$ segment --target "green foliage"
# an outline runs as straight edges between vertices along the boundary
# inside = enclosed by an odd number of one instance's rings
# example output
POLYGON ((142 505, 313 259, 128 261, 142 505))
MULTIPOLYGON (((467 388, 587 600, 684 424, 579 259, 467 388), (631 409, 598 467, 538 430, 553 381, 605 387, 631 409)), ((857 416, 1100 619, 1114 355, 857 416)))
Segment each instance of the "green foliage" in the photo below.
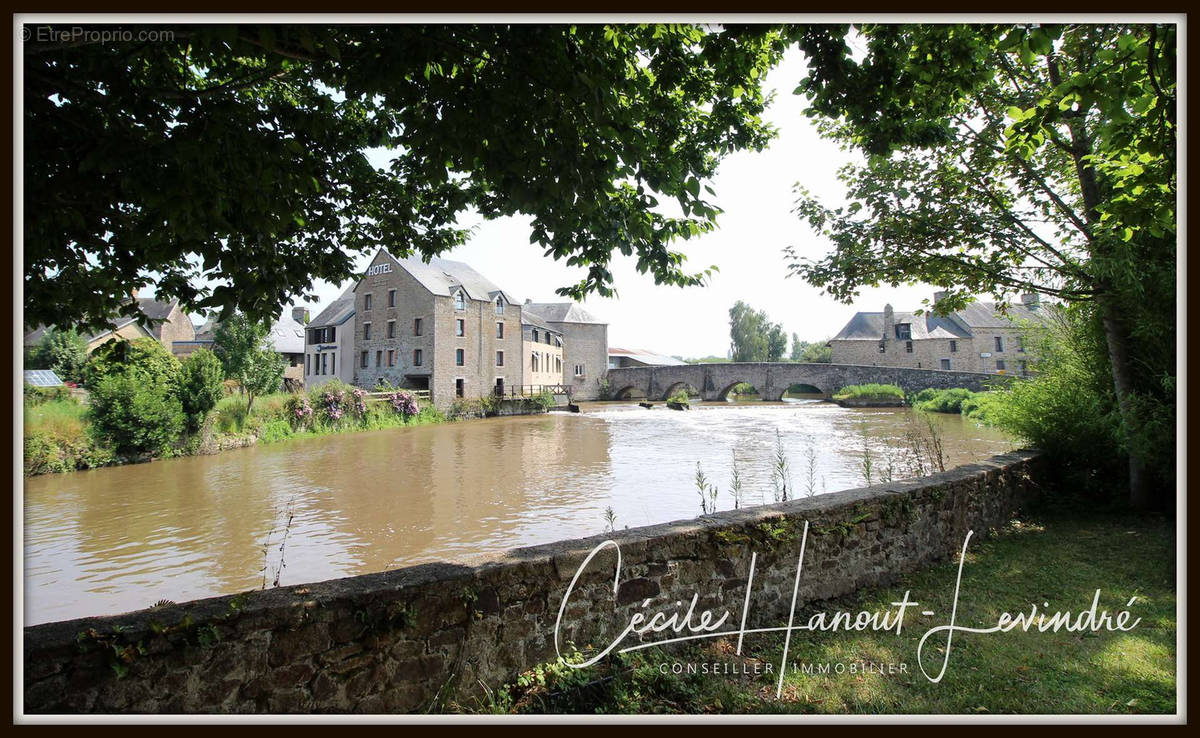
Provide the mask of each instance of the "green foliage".
POLYGON ((897 385, 871 383, 873 384, 852 385, 841 388, 832 396, 836 399, 860 398, 864 399, 885 398, 894 398, 905 399, 905 392, 897 385))
POLYGON ((810 363, 830 363, 832 359, 832 350, 827 341, 813 342, 800 341, 797 333, 793 333, 790 357, 791 361, 810 363))
POLYGON ((197 349, 183 363, 180 382, 179 396, 187 421, 188 432, 197 432, 208 414, 224 396, 224 374, 220 361, 214 353, 206 349, 197 349))
POLYGON ((41 387, 23 384, 23 396, 26 407, 37 406, 45 403, 66 401, 73 400, 70 390, 66 386, 51 387, 41 387))
POLYGON ((975 398, 977 393, 961 388, 952 388, 943 390, 931 389, 921 390, 910 399, 910 404, 914 409, 930 412, 948 413, 957 414, 963 413, 962 406, 966 400, 975 398))
POLYGON ((44 334, 41 340, 33 350, 30 365, 26 368, 37 368, 53 370, 64 382, 80 382, 82 378, 82 369, 88 358, 86 340, 74 329, 61 330, 50 327, 44 334))
POLYGON ((84 366, 82 372, 85 384, 92 389, 105 379, 117 376, 135 376, 154 386, 176 388, 180 380, 181 364, 155 339, 147 337, 133 340, 116 339, 106 342, 94 351, 84 366))
POLYGON ((710 28, 694 24, 555 24, 175 25, 166 40, 71 44, 33 40, 22 45, 25 146, 25 317, 30 324, 99 326, 119 311, 134 314, 128 291, 156 280, 159 299, 179 298, 189 312, 210 306, 267 320, 318 280, 344 281, 361 253, 387 243, 407 254, 434 256, 466 241, 457 216, 472 210, 489 219, 524 213, 532 222, 532 241, 555 258, 584 266, 587 275, 559 293, 578 299, 591 292, 612 295, 611 257, 618 248, 661 285, 696 285, 709 272, 690 273, 672 244, 712 230, 717 214, 707 186, 724 157, 736 150, 763 150, 774 132, 764 118, 763 81, 785 47, 780 33, 765 27, 710 28), (377 169, 362 153, 369 148, 388 151, 391 161, 377 169), (120 242, 122 258, 92 258, 120 242), (660 200, 679 204, 681 217, 664 214, 660 200))
POLYGON ((544 412, 554 405, 554 396, 549 392, 542 392, 530 398, 530 401, 537 410, 544 412))
POLYGON ((36 404, 26 403, 24 409, 23 450, 23 473, 27 475, 72 471, 106 465, 112 461, 112 452, 95 443, 88 431, 87 408, 69 396, 65 399, 52 400, 36 404))
POLYGON ((245 314, 237 313, 219 324, 214 334, 214 350, 224 369, 225 376, 238 382, 242 390, 248 397, 247 408, 252 407, 256 396, 278 391, 282 384, 285 362, 284 358, 276 352, 269 338, 270 326, 265 323, 253 323, 245 314))
POLYGON ((679 403, 686 404, 690 402, 690 395, 687 387, 680 387, 669 396, 666 401, 672 403, 679 403))
POLYGON ((787 347, 787 338, 781 325, 771 323, 765 312, 754 310, 747 304, 739 300, 729 311, 730 318, 731 355, 734 362, 750 362, 781 361, 787 347))
POLYGON ((184 414, 174 388, 131 372, 105 377, 91 390, 89 416, 93 432, 119 456, 163 453, 178 436, 184 427, 184 414))

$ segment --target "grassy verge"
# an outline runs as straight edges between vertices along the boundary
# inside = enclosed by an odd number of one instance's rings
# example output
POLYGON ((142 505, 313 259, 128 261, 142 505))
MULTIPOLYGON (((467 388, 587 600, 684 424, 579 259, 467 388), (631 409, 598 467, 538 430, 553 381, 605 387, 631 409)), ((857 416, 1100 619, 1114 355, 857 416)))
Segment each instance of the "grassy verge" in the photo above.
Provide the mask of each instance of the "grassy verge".
POLYGON ((899 386, 886 384, 878 384, 851 385, 842 388, 832 395, 835 400, 857 399, 862 400, 891 400, 898 399, 902 401, 905 399, 905 393, 899 386))
MULTIPOLYGON (((921 605, 909 610, 902 633, 794 633, 788 661, 799 664, 906 663, 908 672, 811 675, 787 668, 781 699, 775 697, 783 644, 783 634, 747 635, 741 656, 735 655, 735 639, 633 652, 583 670, 571 669, 560 663, 538 667, 470 710, 513 713, 738 713, 913 714, 1040 713, 1077 714, 1172 713, 1176 707, 1176 618, 1174 524, 1164 518, 1095 513, 1080 518, 1049 512, 1013 522, 994 539, 972 542, 964 565, 957 624, 972 627, 994 625, 1001 612, 1028 611, 1031 603, 1049 602, 1049 610, 1078 612, 1090 606, 1096 588, 1102 589, 1101 607, 1114 614, 1136 595, 1132 612, 1142 621, 1130 632, 1020 632, 955 635, 945 678, 935 684, 922 675, 916 660, 917 643, 930 627, 946 623, 959 564, 951 562, 906 577, 895 586, 866 590, 830 603, 815 603, 797 612, 797 621, 816 611, 886 611, 908 591, 921 605), (674 664, 717 664, 721 670, 738 667, 751 674, 673 674, 674 664), (943 614, 937 619, 918 615, 925 608, 943 614), (771 673, 752 674, 756 664, 760 670, 771 664, 771 673)), ((927 644, 923 662, 930 674, 937 674, 944 652, 927 644)))

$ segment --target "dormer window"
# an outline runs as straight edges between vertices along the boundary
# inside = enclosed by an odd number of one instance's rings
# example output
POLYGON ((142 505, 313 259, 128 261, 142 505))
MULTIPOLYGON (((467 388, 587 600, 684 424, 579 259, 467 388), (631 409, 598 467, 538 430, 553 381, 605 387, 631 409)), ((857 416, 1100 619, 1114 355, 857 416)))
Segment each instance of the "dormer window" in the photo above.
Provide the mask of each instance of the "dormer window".
POLYGON ((539 331, 535 327, 532 331, 532 342, 536 344, 539 340, 539 331))
POLYGON ((495 303, 495 311, 496 315, 504 315, 504 305, 502 296, 497 296, 495 303))
POLYGON ((896 338, 899 340, 911 340, 912 335, 911 332, 911 324, 907 323, 900 323, 895 325, 896 338))
POLYGON ((465 294, 461 291, 455 292, 454 300, 455 310, 466 310, 466 303, 465 294))

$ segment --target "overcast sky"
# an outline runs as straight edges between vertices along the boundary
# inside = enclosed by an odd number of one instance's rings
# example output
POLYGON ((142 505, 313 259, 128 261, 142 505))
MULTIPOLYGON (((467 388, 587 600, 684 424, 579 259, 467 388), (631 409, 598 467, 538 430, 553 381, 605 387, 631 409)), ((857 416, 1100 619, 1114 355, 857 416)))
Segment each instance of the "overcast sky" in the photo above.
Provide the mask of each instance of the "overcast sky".
MULTIPOLYGON (((714 232, 676 244, 688 258, 685 266, 696 272, 714 264, 719 270, 705 287, 684 288, 656 286, 651 276, 636 272, 634 257, 615 256, 613 270, 618 298, 591 297, 583 307, 609 324, 609 346, 644 349, 687 358, 726 354, 729 347, 728 310, 737 301, 742 299, 806 341, 822 340, 834 335, 857 310, 878 311, 888 301, 899 311, 916 309, 934 290, 926 285, 864 290, 854 306, 840 304, 797 278, 787 278, 783 249, 794 245, 802 255, 817 258, 831 250, 832 244, 816 235, 792 213, 796 183, 840 203, 843 192, 835 171, 852 156, 820 137, 803 114, 804 98, 791 93, 804 75, 804 54, 793 48, 765 82, 777 95, 765 117, 779 129, 779 135, 763 153, 736 153, 725 159, 713 184, 717 196, 711 200, 724 211, 714 232)), ((554 289, 579 282, 585 271, 543 255, 542 249, 529 243, 529 219, 509 218, 486 222, 477 216, 461 222, 477 229, 468 243, 442 256, 468 263, 508 293, 522 300, 557 301, 554 289)), ((319 282, 314 287, 320 304, 309 306, 313 315, 336 298, 346 286, 319 282)), ((358 266, 364 270, 372 255, 360 257, 358 266)))

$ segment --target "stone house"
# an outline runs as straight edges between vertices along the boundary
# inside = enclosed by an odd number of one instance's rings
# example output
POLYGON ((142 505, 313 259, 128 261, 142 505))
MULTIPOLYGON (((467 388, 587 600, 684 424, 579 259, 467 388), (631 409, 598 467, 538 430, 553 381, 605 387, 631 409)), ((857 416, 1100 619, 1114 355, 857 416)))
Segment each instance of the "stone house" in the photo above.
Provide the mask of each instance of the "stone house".
MULTIPOLYGON (((1001 314, 994 303, 977 302, 944 317, 928 311, 923 315, 894 311, 891 305, 885 305, 883 312, 858 312, 829 343, 833 363, 1027 375, 1031 358, 1026 349, 1025 324, 1044 321, 1048 307, 1041 304, 1037 294, 1022 295, 1020 304, 1009 305, 1006 314, 1001 314)), ((939 292, 934 295, 935 304, 945 293, 939 292)))
POLYGON ((354 289, 355 333, 354 384, 371 390, 382 384, 429 390, 434 406, 445 409, 458 398, 477 398, 523 384, 521 306, 502 290, 466 264, 434 257, 428 263, 416 258, 397 259, 381 248, 354 289))
POLYGON ((535 303, 528 300, 522 307, 525 312, 533 314, 554 329, 561 332, 563 343, 563 374, 562 383, 571 388, 573 400, 591 400, 600 398, 602 380, 608 368, 607 324, 600 321, 573 302, 551 303, 535 303))
MULTIPOLYGON (((145 318, 123 317, 116 320, 111 328, 84 335, 88 354, 112 339, 134 340, 147 337, 156 339, 170 352, 177 356, 189 354, 187 347, 196 337, 195 330, 190 318, 182 309, 177 300, 161 301, 151 298, 138 298, 135 290, 132 296, 138 302, 139 310, 145 318)), ((46 332, 46 326, 39 326, 25 333, 23 343, 25 347, 32 347, 40 343, 46 332)))

